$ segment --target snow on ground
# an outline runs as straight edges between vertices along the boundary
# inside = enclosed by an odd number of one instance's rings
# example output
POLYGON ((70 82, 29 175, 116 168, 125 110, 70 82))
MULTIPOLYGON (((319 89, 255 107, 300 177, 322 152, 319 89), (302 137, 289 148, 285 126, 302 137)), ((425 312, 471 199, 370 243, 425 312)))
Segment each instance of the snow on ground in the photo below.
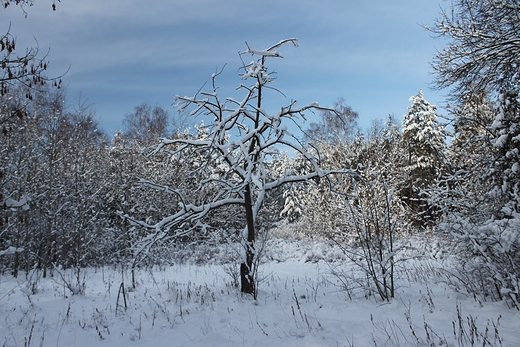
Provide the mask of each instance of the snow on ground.
POLYGON ((397 277, 396 299, 386 303, 372 295, 368 296, 367 286, 356 266, 341 258, 333 246, 320 242, 288 242, 279 240, 270 244, 273 250, 261 268, 262 280, 257 300, 241 295, 233 284, 234 267, 216 264, 204 265, 180 264, 149 270, 142 269, 137 274, 138 283, 135 289, 130 289, 130 271, 110 267, 82 269, 78 276, 72 272, 63 272, 63 277, 55 273, 53 278, 41 278, 41 273, 31 272, 28 277, 21 275, 16 279, 7 275, 0 276, 0 345, 6 346, 294 346, 520 346, 520 311, 508 308, 506 302, 481 302, 448 285, 439 269, 450 264, 449 259, 437 260, 429 258, 411 259, 403 262, 397 277), (84 295, 72 295, 64 284, 78 284, 77 278, 85 287, 84 295), (126 309, 121 289, 122 281, 125 289, 126 309), (327 256, 329 261, 320 260, 319 254, 327 256), (344 277, 333 275, 342 272, 344 277))

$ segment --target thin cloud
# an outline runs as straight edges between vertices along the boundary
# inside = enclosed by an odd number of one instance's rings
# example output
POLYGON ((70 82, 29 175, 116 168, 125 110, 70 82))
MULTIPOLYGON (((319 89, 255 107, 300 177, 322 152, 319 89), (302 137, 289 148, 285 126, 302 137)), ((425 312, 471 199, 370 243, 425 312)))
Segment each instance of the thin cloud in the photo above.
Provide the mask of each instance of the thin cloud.
POLYGON ((336 98, 343 97, 365 118, 384 117, 389 113, 405 114, 408 98, 430 82, 429 63, 435 52, 434 41, 417 23, 431 24, 438 14, 438 2, 426 0, 372 1, 351 1, 329 0, 324 1, 270 0, 259 2, 244 1, 186 0, 148 2, 129 0, 68 0, 60 2, 56 11, 51 11, 49 2, 42 0, 27 10, 27 19, 15 5, 0 12, 0 23, 9 23, 18 40, 18 47, 33 46, 35 36, 43 52, 51 48, 49 74, 60 74, 71 67, 63 82, 69 85, 69 93, 81 92, 95 104, 103 126, 111 133, 124 114, 143 101, 169 108, 175 94, 189 95, 195 92, 219 68, 228 63, 220 82, 224 91, 233 93, 239 81, 235 74, 240 65, 238 52, 245 49, 245 41, 260 50, 283 38, 298 37, 300 48, 286 47, 282 48, 285 59, 273 60, 268 67, 279 72, 276 84, 290 99, 298 99, 303 103, 315 101, 331 106, 336 98), (405 95, 401 101, 393 99, 405 95), (122 107, 117 113, 114 106, 122 107), (374 97, 381 102, 373 103, 374 97))

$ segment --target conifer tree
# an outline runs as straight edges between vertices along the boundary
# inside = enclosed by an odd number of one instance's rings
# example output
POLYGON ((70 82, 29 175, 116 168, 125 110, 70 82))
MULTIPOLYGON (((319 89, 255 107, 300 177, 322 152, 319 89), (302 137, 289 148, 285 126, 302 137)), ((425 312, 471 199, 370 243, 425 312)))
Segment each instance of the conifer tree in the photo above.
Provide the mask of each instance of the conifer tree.
POLYGON ((443 125, 439 123, 436 111, 437 107, 428 102, 424 97, 421 89, 417 95, 410 98, 412 104, 405 115, 403 120, 401 141, 403 148, 406 148, 408 154, 404 167, 408 174, 408 183, 407 192, 404 193, 409 204, 413 206, 416 200, 421 200, 420 195, 420 191, 432 183, 439 174, 442 168, 445 146, 445 133, 443 125))

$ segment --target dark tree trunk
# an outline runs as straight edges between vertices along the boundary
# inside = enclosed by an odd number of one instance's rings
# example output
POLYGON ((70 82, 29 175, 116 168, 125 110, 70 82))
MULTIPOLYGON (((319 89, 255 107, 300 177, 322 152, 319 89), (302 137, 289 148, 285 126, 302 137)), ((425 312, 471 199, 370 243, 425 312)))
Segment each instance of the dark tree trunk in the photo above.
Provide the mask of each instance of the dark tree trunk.
POLYGON ((253 210, 250 187, 247 185, 245 193, 245 207, 247 226, 246 254, 246 261, 242 263, 240 268, 241 282, 241 292, 251 294, 256 298, 256 289, 253 272, 254 248, 255 234, 253 210))

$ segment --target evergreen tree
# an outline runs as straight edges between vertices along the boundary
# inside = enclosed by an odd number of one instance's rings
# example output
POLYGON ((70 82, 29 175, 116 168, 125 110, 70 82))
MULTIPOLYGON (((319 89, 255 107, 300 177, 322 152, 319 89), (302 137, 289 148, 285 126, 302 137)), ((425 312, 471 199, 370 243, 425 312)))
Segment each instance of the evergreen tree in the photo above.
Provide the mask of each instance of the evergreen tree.
POLYGON ((467 96, 461 99, 457 104, 451 105, 450 110, 453 120, 453 138, 450 147, 450 161, 454 170, 462 170, 475 169, 475 166, 489 166, 481 160, 485 158, 488 160, 493 155, 493 151, 491 138, 493 134, 491 130, 491 125, 493 121, 496 106, 489 99, 487 93, 483 92, 471 96, 467 96))
POLYGON ((424 197, 421 197, 421 191, 434 181, 440 174, 444 160, 445 140, 445 135, 444 126, 439 123, 436 111, 436 106, 431 104, 424 98, 422 90, 420 90, 417 95, 410 98, 412 103, 404 117, 401 138, 402 148, 407 148, 407 157, 404 168, 408 174, 408 184, 407 191, 403 194, 408 202, 411 206, 415 205, 417 200, 420 205, 425 204, 424 197))
POLYGON ((463 98, 459 105, 451 105, 449 109, 453 119, 453 137, 447 151, 447 158, 446 171, 436 186, 432 187, 428 192, 430 196, 429 203, 435 206, 439 213, 449 214, 462 213, 474 223, 481 222, 487 218, 495 208, 495 199, 491 199, 489 195, 489 168, 493 166, 494 159, 497 148, 493 146, 491 125, 495 114, 495 105, 489 101, 485 92, 481 94, 463 98))

